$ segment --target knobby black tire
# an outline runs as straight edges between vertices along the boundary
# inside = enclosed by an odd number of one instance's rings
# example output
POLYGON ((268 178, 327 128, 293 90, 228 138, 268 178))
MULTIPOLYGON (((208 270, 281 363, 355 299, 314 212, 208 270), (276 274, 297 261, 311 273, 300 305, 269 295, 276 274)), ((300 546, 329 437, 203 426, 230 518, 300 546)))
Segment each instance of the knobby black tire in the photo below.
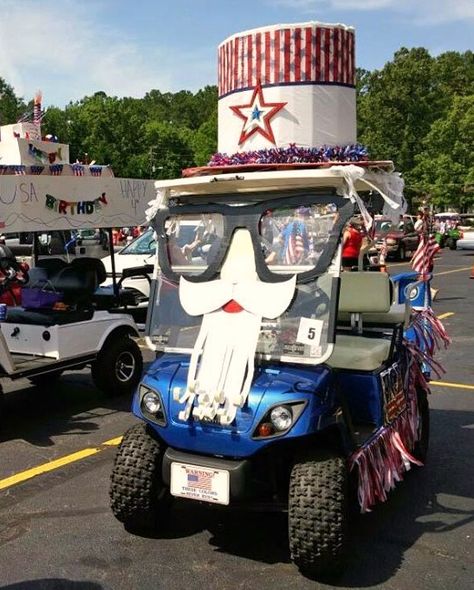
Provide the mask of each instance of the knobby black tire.
POLYGON ((133 393, 140 380, 143 369, 143 360, 141 352, 137 344, 127 336, 122 335, 114 341, 107 340, 97 358, 92 365, 92 377, 94 384, 108 396, 113 397, 133 393), (133 373, 128 381, 122 381, 118 378, 116 365, 119 357, 122 353, 128 353, 133 356, 135 365, 133 373))
POLYGON ((126 432, 118 449, 111 478, 110 495, 112 513, 129 531, 155 530, 159 523, 159 517, 169 506, 170 499, 169 491, 163 486, 161 474, 163 451, 158 441, 149 433, 146 425, 142 423, 134 426, 126 432))
POLYGON ((417 392, 417 398, 419 417, 419 425, 418 429, 419 439, 415 444, 412 452, 413 456, 424 464, 426 463, 428 453, 430 432, 430 415, 428 398, 426 391, 419 389, 417 392))
POLYGON ((334 573, 344 557, 349 499, 349 485, 347 468, 345 459, 329 451, 322 451, 295 464, 292 470, 290 480, 288 517, 289 521, 289 540, 291 559, 303 573, 311 577, 334 573))

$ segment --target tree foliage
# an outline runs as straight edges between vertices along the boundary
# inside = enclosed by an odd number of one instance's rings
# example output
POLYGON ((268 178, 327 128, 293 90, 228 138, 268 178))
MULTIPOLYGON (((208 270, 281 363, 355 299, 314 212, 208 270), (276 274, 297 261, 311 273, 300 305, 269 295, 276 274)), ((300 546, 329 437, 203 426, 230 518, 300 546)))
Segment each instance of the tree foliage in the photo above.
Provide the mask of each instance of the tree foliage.
MULTIPOLYGON (((452 113, 459 98, 474 96, 474 54, 469 51, 465 53, 448 52, 434 58, 424 48, 402 49, 394 54, 394 59, 381 69, 372 72, 358 71, 357 95, 358 99, 358 126, 359 140, 367 146, 372 157, 379 159, 392 159, 405 176, 407 198, 415 204, 426 199, 441 207, 462 207, 468 193, 462 193, 460 187, 469 185, 467 179, 457 177, 469 175, 468 162, 458 160, 460 149, 454 150, 454 122, 452 113), (449 170, 448 162, 454 166, 449 170), (450 137, 446 124, 451 130, 450 137)), ((456 130, 464 140, 469 132, 467 127, 468 121, 464 118, 456 130)))
MULTIPOLYGON (((357 69, 358 140, 367 146, 372 159, 392 159, 406 179, 406 197, 415 204, 422 200, 430 200, 439 208, 465 209, 474 206, 474 56, 472 52, 446 52, 434 58, 425 48, 401 48, 382 69, 371 71, 357 69)), ((173 93, 152 89, 141 99, 112 97, 101 91, 61 108, 48 107, 43 122, 43 134, 51 133, 70 146, 71 160, 110 164, 118 176, 163 178, 179 176, 182 168, 206 164, 217 149, 217 86, 207 86, 195 93, 185 90, 173 93)), ((2 124, 13 123, 30 106, 17 96, 8 82, 0 78, 0 120, 2 124)))

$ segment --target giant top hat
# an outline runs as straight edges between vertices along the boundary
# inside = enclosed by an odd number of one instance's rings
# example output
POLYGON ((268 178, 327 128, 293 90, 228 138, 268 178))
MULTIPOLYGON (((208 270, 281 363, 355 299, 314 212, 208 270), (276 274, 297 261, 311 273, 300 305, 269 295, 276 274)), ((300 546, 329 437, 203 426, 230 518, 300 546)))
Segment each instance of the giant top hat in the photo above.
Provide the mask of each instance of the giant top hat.
POLYGON ((341 24, 324 24, 317 21, 297 24, 268 26, 236 34, 222 42, 218 50, 218 152, 210 163, 216 165, 255 162, 256 153, 270 161, 297 161, 298 154, 307 162, 329 155, 325 160, 359 160, 365 158, 365 151, 356 144, 356 112, 354 40, 354 29, 341 24))

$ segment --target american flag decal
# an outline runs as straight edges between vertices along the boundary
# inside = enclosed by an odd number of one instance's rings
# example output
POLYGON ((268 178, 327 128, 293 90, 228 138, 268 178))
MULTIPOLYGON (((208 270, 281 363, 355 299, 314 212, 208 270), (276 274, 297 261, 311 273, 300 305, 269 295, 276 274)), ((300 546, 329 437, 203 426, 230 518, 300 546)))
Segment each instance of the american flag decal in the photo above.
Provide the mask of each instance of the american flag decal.
POLYGON ((218 88, 219 98, 233 92, 256 87, 260 81, 263 86, 276 85, 307 84, 331 84, 355 87, 355 46, 354 29, 341 25, 323 25, 319 23, 309 23, 302 26, 269 27, 237 34, 227 39, 218 47, 218 88))
POLYGON ((308 235, 305 226, 299 222, 292 222, 292 225, 288 229, 288 235, 286 240, 284 256, 285 264, 290 265, 301 264, 305 256, 305 252, 308 246, 308 235))
POLYGON ((188 486, 206 491, 212 491, 212 480, 214 476, 213 472, 204 471, 199 469, 186 469, 187 475, 187 482, 188 486))

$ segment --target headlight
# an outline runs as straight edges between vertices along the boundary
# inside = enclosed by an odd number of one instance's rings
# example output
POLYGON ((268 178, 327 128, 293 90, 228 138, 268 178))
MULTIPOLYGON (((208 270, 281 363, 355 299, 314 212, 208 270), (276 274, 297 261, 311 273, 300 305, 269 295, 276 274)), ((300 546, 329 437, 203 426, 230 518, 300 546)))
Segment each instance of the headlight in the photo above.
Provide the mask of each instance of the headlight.
POLYGON ((388 238, 387 240, 386 238, 386 243, 389 245, 395 245, 397 244, 397 240, 392 238, 388 238))
POLYGON ((277 431, 283 431, 287 430, 291 427, 293 420, 293 415, 290 407, 286 406, 278 406, 273 408, 270 414, 270 420, 272 424, 277 431))
POLYGON ((154 390, 147 385, 141 384, 139 388, 140 400, 140 407, 145 417, 158 424, 163 426, 166 425, 166 419, 162 400, 159 392, 154 390))
POLYGON ((284 405, 278 405, 271 408, 266 412, 253 433, 253 438, 259 439, 273 437, 282 436, 288 432, 295 424, 301 415, 305 407, 307 402, 303 400, 285 403, 284 405))
POLYGON ((150 391, 144 394, 142 401, 142 404, 146 409, 149 413, 154 414, 160 410, 161 410, 161 402, 157 394, 152 391, 150 391))

